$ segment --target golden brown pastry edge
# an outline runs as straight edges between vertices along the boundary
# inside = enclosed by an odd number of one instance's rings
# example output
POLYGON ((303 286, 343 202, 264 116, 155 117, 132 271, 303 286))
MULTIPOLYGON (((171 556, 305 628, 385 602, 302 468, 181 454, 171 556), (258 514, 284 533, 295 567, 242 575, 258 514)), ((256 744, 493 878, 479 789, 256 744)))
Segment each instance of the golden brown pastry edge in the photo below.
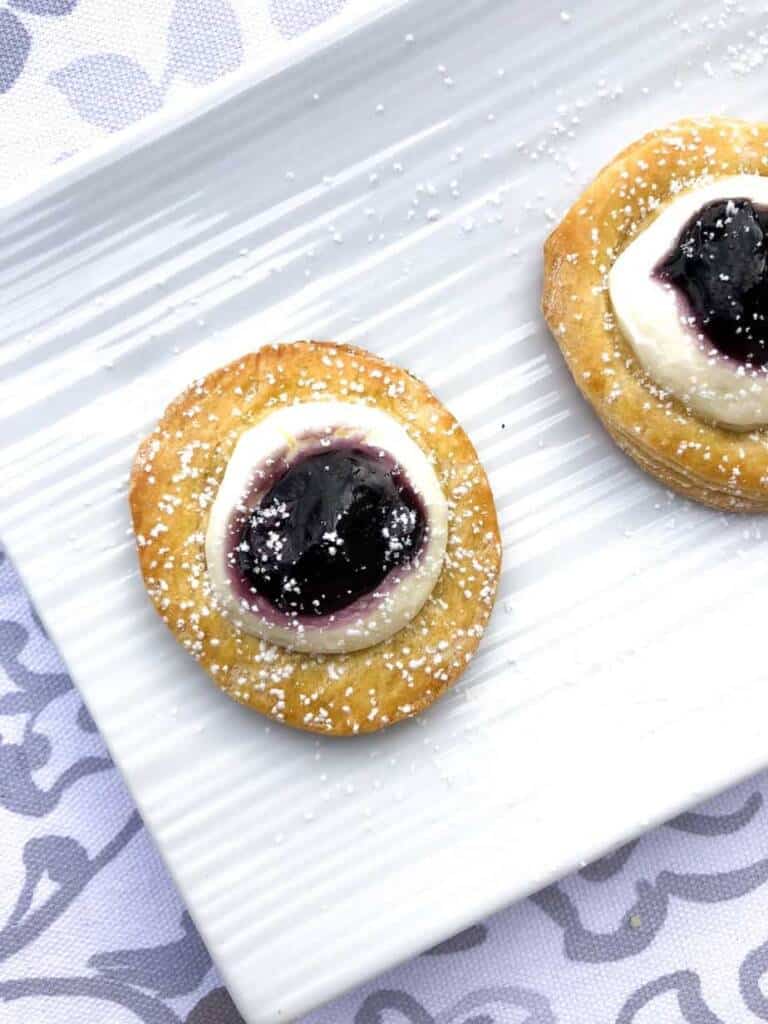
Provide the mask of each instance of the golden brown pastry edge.
POLYGON ((768 511, 768 429, 737 433, 700 419, 647 378, 614 320, 606 284, 607 273, 620 252, 653 219, 674 194, 706 177, 739 174, 768 174, 768 125, 713 117, 682 120, 649 133, 623 150, 596 176, 546 241, 542 310, 578 386, 621 448, 648 472, 672 490, 719 510, 768 511))
POLYGON ((164 623, 227 695, 273 719, 303 730, 335 735, 371 732, 417 714, 434 701, 461 676, 476 649, 492 609, 500 570, 501 544, 494 502, 487 476, 466 433, 439 400, 413 375, 360 348, 331 342, 302 341, 266 346, 219 369, 193 384, 169 405, 157 426, 139 446, 131 474, 130 503, 140 566, 147 590, 164 623), (204 536, 210 502, 239 435, 284 402, 330 400, 371 403, 398 419, 432 460, 450 505, 448 548, 442 574, 423 608, 410 624, 387 641, 356 653, 313 656, 274 646, 235 628, 214 606, 205 574, 204 536))

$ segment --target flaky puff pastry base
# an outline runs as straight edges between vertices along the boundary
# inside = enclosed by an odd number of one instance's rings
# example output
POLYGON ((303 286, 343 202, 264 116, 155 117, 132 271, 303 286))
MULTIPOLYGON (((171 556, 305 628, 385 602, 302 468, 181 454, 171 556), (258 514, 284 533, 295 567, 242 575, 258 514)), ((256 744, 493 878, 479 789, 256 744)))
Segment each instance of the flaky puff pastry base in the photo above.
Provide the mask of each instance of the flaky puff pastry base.
POLYGON ((472 443, 455 419, 423 383, 405 371, 359 348, 326 342, 303 341, 265 347, 222 368, 194 384, 169 406, 157 427, 140 445, 131 475, 130 502, 141 570, 148 593, 166 625, 229 697, 277 721, 308 731, 339 735, 371 732, 417 714, 433 702, 462 674, 477 647, 493 606, 500 569, 501 547, 493 494, 472 443), (204 544, 208 513, 239 435, 284 404, 333 400, 373 405, 397 419, 431 460, 449 504, 449 531, 443 570, 428 600, 410 624, 383 643, 352 653, 312 655, 276 646, 240 630, 217 610, 206 572, 204 544))
POLYGON ((647 377, 614 319, 606 277, 619 254, 638 233, 647 227, 674 195, 701 182, 733 174, 768 174, 768 124, 713 118, 684 120, 650 133, 621 152, 597 176, 546 241, 542 312, 578 385, 620 447, 644 469, 674 491, 720 510, 768 511, 768 428, 744 432, 732 431, 701 419, 647 377))

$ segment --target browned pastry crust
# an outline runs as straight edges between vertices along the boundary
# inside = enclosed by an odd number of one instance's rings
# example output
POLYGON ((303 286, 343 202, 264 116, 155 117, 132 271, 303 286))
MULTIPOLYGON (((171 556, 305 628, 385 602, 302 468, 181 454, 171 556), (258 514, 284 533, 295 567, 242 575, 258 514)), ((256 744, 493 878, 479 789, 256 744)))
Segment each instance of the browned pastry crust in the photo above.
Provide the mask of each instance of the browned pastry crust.
POLYGON ((739 433, 703 421, 646 377, 615 321, 607 287, 607 274, 622 249, 653 220, 674 194, 697 183, 702 177, 741 174, 768 175, 768 125, 716 118, 682 121, 648 134, 624 150, 600 172, 546 241, 543 304, 544 316, 565 357, 576 383, 619 445, 645 469, 673 490, 718 509, 757 511, 768 510, 768 428, 739 433))
POLYGON ((412 375, 359 348, 326 342, 303 341, 266 347, 233 362, 192 385, 169 406, 157 427, 140 445, 132 470, 130 500, 142 574, 150 597, 170 630, 228 696, 274 719, 302 729, 338 735, 376 730, 422 711, 462 674, 478 644, 493 605, 500 567, 501 548, 495 506, 487 477, 465 432, 427 387, 412 375), (415 620, 388 640, 359 652, 313 656, 278 647, 239 630, 215 609, 205 569, 204 539, 209 510, 238 437, 274 409, 287 403, 330 399, 374 405, 399 420, 432 461, 449 504, 449 535, 444 567, 434 590, 415 620))

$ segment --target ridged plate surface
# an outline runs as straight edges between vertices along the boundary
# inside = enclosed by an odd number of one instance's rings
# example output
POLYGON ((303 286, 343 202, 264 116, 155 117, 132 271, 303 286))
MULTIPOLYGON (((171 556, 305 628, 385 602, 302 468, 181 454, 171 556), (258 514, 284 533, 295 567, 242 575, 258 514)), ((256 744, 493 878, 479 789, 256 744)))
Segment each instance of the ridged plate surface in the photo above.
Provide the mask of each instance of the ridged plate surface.
POLYGON ((8 210, 1 231, 0 528, 248 1022, 290 1020, 354 983, 408 956, 766 761, 765 604, 768 552, 762 520, 722 516, 672 498, 621 456, 580 399, 538 312, 542 239, 601 162, 644 130, 680 115, 713 111, 756 117, 764 110, 765 5, 657 0, 578 4, 421 0, 394 12, 265 81, 231 88, 221 103, 159 138, 139 135, 114 159, 75 172, 8 210), (468 428, 492 477, 503 527, 505 566, 499 603, 482 649, 462 683, 430 713, 390 732, 352 742, 325 741, 270 725, 220 696, 166 633, 143 594, 128 526, 125 483, 136 442, 186 381, 264 342, 311 336, 365 344, 423 376, 468 428))

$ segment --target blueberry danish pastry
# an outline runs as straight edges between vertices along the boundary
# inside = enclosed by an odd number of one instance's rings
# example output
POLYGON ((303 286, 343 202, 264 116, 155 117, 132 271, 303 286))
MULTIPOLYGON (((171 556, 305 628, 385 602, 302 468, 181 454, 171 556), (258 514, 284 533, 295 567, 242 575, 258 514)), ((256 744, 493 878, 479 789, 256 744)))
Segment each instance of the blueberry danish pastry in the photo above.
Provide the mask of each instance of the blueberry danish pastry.
POLYGON ((140 446, 133 468, 130 500, 141 568, 150 597, 171 631, 230 697, 288 725, 332 735, 378 730, 427 707, 463 672, 479 642, 493 604, 500 567, 500 540, 494 504, 487 477, 466 434, 433 394, 413 376, 360 349, 326 342, 299 342, 262 348, 193 384, 168 409, 157 427, 140 446))
POLYGON ((599 174, 548 239, 545 248, 544 314, 578 385, 618 444, 649 472, 677 492, 719 509, 768 510, 768 125, 710 118, 683 121, 649 134, 623 151, 599 174))

